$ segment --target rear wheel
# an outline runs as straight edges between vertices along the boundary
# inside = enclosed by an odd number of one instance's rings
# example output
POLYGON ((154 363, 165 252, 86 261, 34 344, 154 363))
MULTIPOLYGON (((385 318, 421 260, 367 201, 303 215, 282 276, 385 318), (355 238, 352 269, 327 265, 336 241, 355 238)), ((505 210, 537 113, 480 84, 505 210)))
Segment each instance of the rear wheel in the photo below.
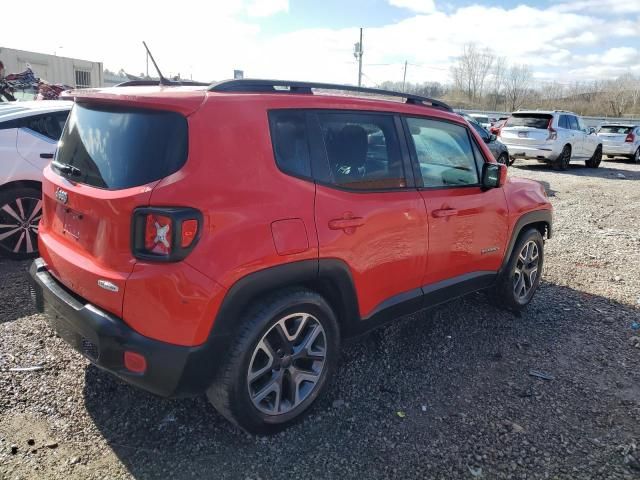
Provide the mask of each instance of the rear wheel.
POLYGON ((509 157, 507 153, 501 153, 498 158, 497 161, 499 163, 508 166, 510 165, 509 157))
POLYGON ((42 203, 40 190, 30 187, 20 187, 10 189, 0 193, 0 254, 13 259, 24 259, 37 257, 38 252, 37 236, 38 232, 38 225, 42 212, 42 203))
POLYGON ((590 168, 598 168, 602 160, 602 146, 598 145, 593 155, 589 159, 585 161, 586 166, 590 168))
POLYGON ((508 157, 509 162, 508 160, 508 166, 512 166, 515 162, 516 158, 511 156, 508 157))
POLYGON ((275 433, 302 418, 314 401, 323 394, 335 369, 339 353, 339 331, 335 315, 325 300, 314 292, 303 289, 294 289, 266 298, 248 311, 217 379, 207 392, 208 398, 218 411, 228 419, 250 433, 265 434, 275 433))
POLYGON ((636 163, 640 163, 640 147, 638 147, 638 148, 635 152, 630 158, 636 163))
POLYGON ((526 307, 533 297, 540 283, 544 256, 544 239, 538 230, 533 227, 521 233, 515 244, 508 262, 498 279, 494 290, 491 295, 495 303, 508 309, 518 311, 526 307))
POLYGON ((570 145, 565 145, 561 153, 557 159, 552 163, 552 168, 555 170, 565 170, 569 167, 571 156, 571 149, 570 145))

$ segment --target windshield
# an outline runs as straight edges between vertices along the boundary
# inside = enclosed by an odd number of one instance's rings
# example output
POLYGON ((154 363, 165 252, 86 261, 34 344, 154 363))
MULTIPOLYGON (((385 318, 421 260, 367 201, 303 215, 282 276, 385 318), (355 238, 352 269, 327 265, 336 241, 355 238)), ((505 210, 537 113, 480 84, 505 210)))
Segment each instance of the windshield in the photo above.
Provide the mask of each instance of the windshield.
POLYGON ((530 114, 514 114, 505 122, 505 127, 527 127, 541 129, 547 129, 549 125, 549 120, 553 117, 549 114, 539 114, 534 113, 530 114))
POLYGON ((622 134, 626 135, 632 132, 632 131, 634 127, 622 126, 617 125, 619 126, 603 126, 599 129, 599 133, 605 133, 622 134))
POLYGON ((181 168, 187 158, 187 123, 184 117, 174 112, 134 109, 113 108, 76 104, 72 110, 62 136, 53 167, 56 172, 62 175, 73 175, 69 177, 78 182, 105 189, 121 189, 143 185, 167 176, 181 168))

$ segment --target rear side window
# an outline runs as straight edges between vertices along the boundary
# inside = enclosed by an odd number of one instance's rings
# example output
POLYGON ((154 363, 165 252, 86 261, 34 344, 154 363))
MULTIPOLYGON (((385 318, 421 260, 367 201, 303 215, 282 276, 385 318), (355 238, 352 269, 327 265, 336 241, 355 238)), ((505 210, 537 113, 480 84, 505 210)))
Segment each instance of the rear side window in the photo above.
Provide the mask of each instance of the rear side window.
POLYGON ((568 117, 565 115, 561 115, 559 119, 559 121, 558 126, 561 128, 568 129, 570 128, 568 120, 568 117))
POLYGON ((474 185, 478 184, 478 175, 473 151, 468 132, 464 127, 447 122, 418 118, 407 118, 407 123, 413 142, 422 177, 424 187, 438 187, 474 185))
POLYGON ((400 148, 393 117, 388 115, 349 113, 317 113, 329 163, 329 173, 330 177, 327 181, 340 187, 359 190, 378 190, 404 188, 406 183, 400 148))
POLYGON ((79 170, 72 178, 76 181, 99 188, 116 190, 143 185, 165 177, 179 170, 186 162, 188 146, 187 123, 186 118, 176 112, 101 107, 76 104, 72 110, 62 136, 55 160, 60 163, 70 165, 79 170))
POLYGON ((626 135, 633 132, 634 128, 635 127, 617 126, 603 126, 599 129, 599 133, 603 133, 622 134, 626 135))
POLYGON ((25 119, 25 127, 31 130, 47 137, 52 140, 57 141, 60 139, 68 114, 66 110, 65 112, 59 112, 34 116, 25 119))
POLYGON ((271 111, 269 115, 270 127, 275 159, 278 166, 282 171, 296 176, 311 177, 310 156, 305 117, 304 112, 281 111, 271 111))
POLYGON ((549 122, 552 117, 550 114, 542 114, 532 113, 522 114, 514 113, 506 122, 505 127, 529 127, 539 129, 547 129, 549 122))

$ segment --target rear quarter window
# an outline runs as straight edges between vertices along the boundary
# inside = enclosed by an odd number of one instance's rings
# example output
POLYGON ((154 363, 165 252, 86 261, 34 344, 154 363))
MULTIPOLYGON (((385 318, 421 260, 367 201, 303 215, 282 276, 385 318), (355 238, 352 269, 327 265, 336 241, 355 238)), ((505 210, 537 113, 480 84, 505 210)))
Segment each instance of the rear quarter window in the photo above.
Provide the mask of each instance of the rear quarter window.
MULTIPOLYGON (((100 188, 114 190, 143 185, 163 178, 179 170, 186 162, 188 150, 188 131, 186 118, 174 112, 125 108, 117 108, 76 104, 70 114, 64 130, 56 156, 56 162, 73 166, 79 170, 79 174, 72 177, 74 181, 100 188)), ((64 174, 54 167, 58 174, 64 174)))

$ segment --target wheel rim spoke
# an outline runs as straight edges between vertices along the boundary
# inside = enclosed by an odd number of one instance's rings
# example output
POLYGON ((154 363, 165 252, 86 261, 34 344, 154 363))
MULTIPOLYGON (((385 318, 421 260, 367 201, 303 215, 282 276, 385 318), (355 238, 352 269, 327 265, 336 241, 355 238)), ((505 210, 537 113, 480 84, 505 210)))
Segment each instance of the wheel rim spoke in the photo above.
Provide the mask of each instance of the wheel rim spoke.
MULTIPOLYGON (((19 226, 14 228, 13 229, 8 231, 1 234, 0 235, 0 241, 5 239, 17 233, 22 230, 19 226)), ((5 226, 3 224, 0 228, 5 226)))
POLYGON ((22 224, 24 219, 19 216, 12 207, 8 204, 7 204, 2 207, 3 212, 4 211, 16 220, 21 224, 22 224))
POLYGON ((326 352, 326 334, 320 322, 312 315, 304 313, 288 315, 274 323, 263 336, 254 349, 247 373, 247 383, 250 397, 254 406, 260 411, 269 415, 280 415, 291 411, 305 401, 314 390, 320 379, 325 366, 326 352))
POLYGON ((517 298, 521 299, 527 297, 534 287, 537 278, 539 259, 539 251, 537 243, 533 241, 529 241, 524 245, 519 254, 513 274, 513 290, 517 298))
POLYGON ((39 221, 41 216, 40 213, 42 209, 42 201, 38 200, 31 213, 28 218, 28 221, 32 223, 39 221))

